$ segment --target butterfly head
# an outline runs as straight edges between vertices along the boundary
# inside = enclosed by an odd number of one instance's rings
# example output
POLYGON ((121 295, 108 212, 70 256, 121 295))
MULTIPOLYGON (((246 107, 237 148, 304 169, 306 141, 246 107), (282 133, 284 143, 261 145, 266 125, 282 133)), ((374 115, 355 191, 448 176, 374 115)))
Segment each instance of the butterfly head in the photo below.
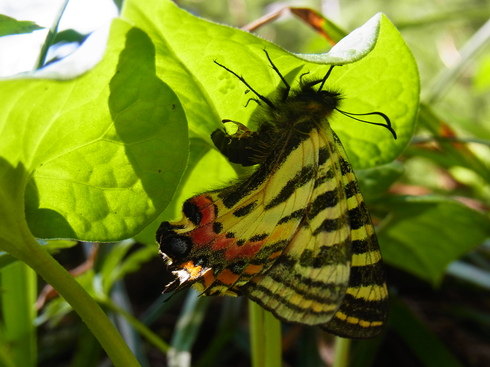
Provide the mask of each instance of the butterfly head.
POLYGON ((339 105, 342 98, 340 92, 331 90, 316 90, 311 86, 319 82, 309 82, 301 85, 299 89, 294 92, 289 98, 289 102, 298 103, 303 104, 309 113, 314 115, 318 114, 324 117, 330 115, 339 105))

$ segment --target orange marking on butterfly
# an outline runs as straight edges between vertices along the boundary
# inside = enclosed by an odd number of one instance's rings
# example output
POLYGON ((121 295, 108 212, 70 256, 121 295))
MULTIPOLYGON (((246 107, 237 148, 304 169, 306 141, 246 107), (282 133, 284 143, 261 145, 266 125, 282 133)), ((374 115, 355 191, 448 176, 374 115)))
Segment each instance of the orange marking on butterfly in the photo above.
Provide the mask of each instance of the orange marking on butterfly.
POLYGON ((202 270, 202 267, 200 266, 196 266, 192 260, 189 261, 181 265, 182 269, 186 269, 189 274, 192 277, 190 278, 195 278, 199 276, 202 270))
POLYGON ((284 224, 276 226, 272 233, 270 234, 269 239, 270 243, 273 243, 278 241, 284 239, 284 234, 291 233, 295 232, 294 231, 296 226, 294 224, 286 223, 288 224, 284 224))
POLYGON ((192 240, 197 249, 198 248, 209 245, 209 243, 215 239, 216 237, 216 233, 214 232, 212 223, 210 223, 200 228, 196 228, 193 233, 192 236, 192 240))
POLYGON ((261 240, 263 241, 253 242, 247 241, 244 245, 240 246, 234 244, 228 248, 224 255, 227 261, 232 261, 238 258, 251 258, 255 256, 259 252, 263 245, 266 240, 261 240))
POLYGON ((228 285, 232 285, 233 284, 239 279, 241 275, 233 273, 231 270, 227 269, 225 269, 218 275, 217 280, 218 280, 224 284, 228 285))
POLYGON ((206 270, 202 276, 204 288, 208 288, 214 282, 215 278, 213 269, 208 269, 207 272, 206 270))
POLYGON ((217 237, 216 238, 211 244, 211 250, 214 251, 223 250, 227 248, 233 244, 236 240, 236 238, 227 238, 225 234, 221 236, 217 237))
POLYGON ((264 265, 249 265, 244 269, 243 273, 246 274, 256 274, 260 272, 262 270, 263 266, 264 265))
POLYGON ((272 260, 279 256, 282 252, 283 251, 278 251, 274 253, 269 256, 269 259, 272 260))

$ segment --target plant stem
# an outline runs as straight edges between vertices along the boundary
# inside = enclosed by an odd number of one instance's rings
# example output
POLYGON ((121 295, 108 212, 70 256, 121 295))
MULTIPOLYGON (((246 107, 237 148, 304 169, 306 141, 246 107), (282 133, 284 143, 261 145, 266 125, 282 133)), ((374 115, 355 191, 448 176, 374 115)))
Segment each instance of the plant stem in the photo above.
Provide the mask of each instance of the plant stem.
POLYGON ((114 326, 100 307, 95 301, 77 281, 40 245, 36 241, 29 233, 24 236, 25 245, 29 250, 29 256, 23 256, 22 260, 30 266, 50 284, 56 289, 59 293, 73 308, 87 325, 91 331, 98 340, 107 353, 114 365, 118 367, 139 367, 140 365, 114 326))
POLYGON ((69 1, 70 0, 65 0, 61 6, 56 17, 54 22, 50 28, 47 35, 44 43, 40 52, 36 65, 35 70, 39 69, 43 67, 46 61, 46 57, 49 49, 52 46, 56 36, 59 23, 69 1))
POLYGON ((34 307, 37 288, 36 275, 34 271, 25 264, 21 262, 15 262, 2 269, 0 273, 0 286, 2 291, 1 304, 2 317, 4 325, 3 338, 8 346, 8 359, 16 366, 32 367, 37 365, 36 356, 36 330, 34 324, 34 320, 36 316, 36 312, 34 307))
POLYGON ((335 337, 335 357, 333 367, 347 367, 349 362, 349 357, 348 359, 349 354, 350 344, 351 340, 349 339, 339 337, 335 337))
POLYGON ((271 313, 265 310, 260 306, 254 302, 249 300, 250 331, 251 337, 252 365, 254 367, 279 367, 282 365, 281 350, 281 325, 279 320, 274 317, 271 313))

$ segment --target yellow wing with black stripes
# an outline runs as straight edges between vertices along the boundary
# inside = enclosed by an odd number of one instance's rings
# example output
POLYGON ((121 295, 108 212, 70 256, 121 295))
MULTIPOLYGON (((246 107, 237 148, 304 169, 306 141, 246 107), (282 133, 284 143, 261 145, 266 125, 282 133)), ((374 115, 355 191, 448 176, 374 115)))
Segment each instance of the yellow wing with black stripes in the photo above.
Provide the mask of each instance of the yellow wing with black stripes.
MULTIPOLYGON (((339 140, 325 120, 321 130, 312 130, 309 137, 293 152, 280 169, 291 173, 292 178, 300 175, 298 160, 308 167, 310 157, 316 156, 314 174, 304 186, 304 191, 312 190, 308 196, 298 189, 287 200, 301 202, 299 210, 302 214, 295 231, 284 250, 267 270, 254 277, 242 287, 244 293, 283 320, 313 325, 319 325, 324 329, 338 335, 353 338, 366 338, 379 334, 386 319, 388 297, 380 251, 371 221, 357 184, 356 179, 339 140)), ((293 216, 282 216, 279 222, 284 223, 299 218, 293 216)), ((285 207, 295 204, 285 203, 285 207)))

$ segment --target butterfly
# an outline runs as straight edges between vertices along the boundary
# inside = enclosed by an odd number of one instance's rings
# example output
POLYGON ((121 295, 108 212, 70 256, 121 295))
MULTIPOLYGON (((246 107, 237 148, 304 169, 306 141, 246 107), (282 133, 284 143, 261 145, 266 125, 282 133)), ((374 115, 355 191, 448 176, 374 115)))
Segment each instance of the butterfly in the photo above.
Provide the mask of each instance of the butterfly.
POLYGON ((271 99, 260 94, 241 76, 215 60, 216 64, 239 79, 257 97, 251 98, 260 108, 258 130, 252 131, 237 121, 222 120, 236 125, 237 131, 231 135, 221 129, 214 131, 211 137, 214 144, 229 161, 246 166, 257 166, 252 174, 229 186, 190 197, 183 205, 183 219, 175 222, 162 222, 156 234, 160 252, 176 279, 166 286, 165 291, 179 290, 192 286, 204 295, 245 295, 285 321, 317 326, 336 335, 352 338, 370 338, 380 333, 386 320, 388 296, 383 265, 376 235, 354 173, 341 142, 330 126, 328 119, 336 111, 360 121, 385 127, 396 137, 389 118, 381 112, 361 114, 348 113, 339 109, 342 97, 340 92, 324 88, 334 66, 320 79, 307 80, 302 74, 298 88, 292 89, 271 59, 268 52, 264 50, 269 63, 284 84, 271 99), (360 120, 357 116, 379 115, 385 123, 360 120))

